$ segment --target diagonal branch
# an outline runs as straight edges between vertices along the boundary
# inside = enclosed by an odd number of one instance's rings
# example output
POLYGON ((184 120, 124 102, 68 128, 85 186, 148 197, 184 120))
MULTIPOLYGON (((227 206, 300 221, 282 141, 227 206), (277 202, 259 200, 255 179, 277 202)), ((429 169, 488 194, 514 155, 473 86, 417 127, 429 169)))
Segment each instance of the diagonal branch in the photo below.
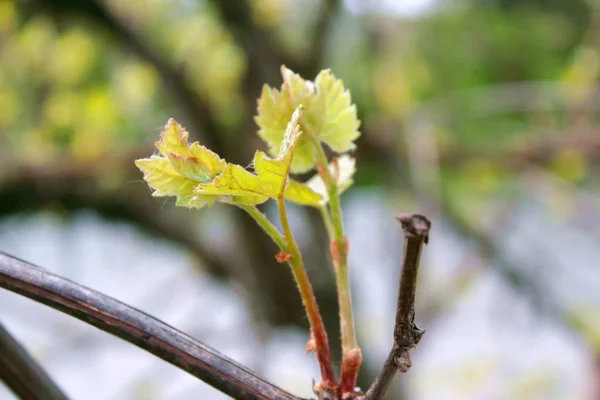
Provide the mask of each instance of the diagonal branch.
POLYGON ((3 381, 10 390, 21 399, 28 400, 67 400, 67 398, 35 360, 19 342, 0 324, 0 381, 3 381))
POLYGON ((202 142, 217 153, 230 156, 230 150, 219 133, 221 129, 207 103, 196 93, 185 79, 183 71, 160 55, 139 32, 134 29, 131 24, 123 20, 112 11, 106 2, 98 0, 80 0, 76 1, 64 0, 36 0, 32 2, 23 2, 28 12, 47 12, 58 19, 73 15, 85 18, 97 24, 116 38, 141 59, 146 61, 153 66, 168 91, 180 110, 185 114, 185 121, 191 132, 195 133, 202 142))
POLYGON ((0 252, 0 286, 70 315, 127 341, 184 370, 231 397, 242 400, 303 400, 275 386, 253 372, 211 348, 158 320, 112 298, 46 271, 41 268, 0 252))
POLYGON ((134 178, 138 172, 131 161, 141 157, 149 151, 143 146, 129 151, 117 152, 102 160, 86 161, 59 161, 37 165, 23 164, 11 159, 0 161, 0 215, 38 209, 49 202, 59 202, 67 209, 89 208, 108 218, 115 218, 134 222, 148 231, 185 246, 202 261, 202 266, 215 276, 221 278, 228 274, 228 265, 221 256, 197 236, 189 222, 189 214, 175 210, 163 211, 161 203, 144 201, 149 194, 146 185, 127 185, 124 189, 121 184, 117 190, 112 188, 104 188, 95 184, 101 177, 118 171, 118 175, 123 176, 123 181, 134 178))
POLYGON ((260 93, 260 89, 264 83, 272 84, 279 79, 279 67, 283 64, 289 65, 292 61, 285 58, 273 32, 268 29, 259 26, 253 21, 251 5, 248 0, 213 0, 212 4, 218 11, 223 22, 232 34, 238 45, 244 52, 248 61, 248 72, 246 89, 254 92, 248 96, 252 99, 251 103, 255 105, 256 96, 260 93))
POLYGON ((326 48, 328 36, 332 30, 333 20, 341 5, 341 0, 327 0, 323 2, 323 9, 317 18, 314 28, 310 47, 312 50, 306 59, 302 62, 302 66, 298 69, 301 73, 302 76, 316 76, 322 63, 326 53, 326 48))
POLYGON ((405 235, 404 252, 400 282, 396 319, 394 333, 394 343, 382 370, 365 396, 363 400, 377 400, 382 399, 389 387, 393 378, 398 370, 405 374, 411 366, 409 351, 418 344, 424 332, 416 327, 414 322, 415 314, 414 306, 418 271, 423 245, 428 243, 428 237, 431 223, 425 216, 414 214, 416 215, 402 215, 398 217, 405 235))
POLYGON ((259 90, 263 83, 274 84, 279 78, 279 68, 283 63, 302 76, 315 76, 318 72, 326 51, 327 37, 331 29, 333 19, 341 5, 341 0, 327 0, 323 2, 321 11, 317 17, 310 42, 310 52, 304 57, 298 57, 288 52, 277 36, 276 30, 260 26, 252 19, 251 5, 248 0, 213 0, 212 3, 219 12, 223 21, 232 33, 248 58, 249 68, 249 79, 254 80, 248 89, 259 90))

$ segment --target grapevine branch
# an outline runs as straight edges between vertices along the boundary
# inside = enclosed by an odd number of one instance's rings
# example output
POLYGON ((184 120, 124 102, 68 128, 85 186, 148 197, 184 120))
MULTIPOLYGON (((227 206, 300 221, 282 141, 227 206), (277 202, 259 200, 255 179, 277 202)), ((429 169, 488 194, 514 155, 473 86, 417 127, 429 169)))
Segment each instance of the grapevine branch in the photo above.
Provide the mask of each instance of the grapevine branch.
POLYGON ((381 372, 374 382, 363 400, 381 400, 389 387, 397 371, 407 372, 411 365, 409 351, 417 345, 425 331, 418 329, 414 322, 415 314, 414 306, 418 271, 423 245, 428 243, 428 237, 431 223, 425 216, 414 214, 416 215, 402 215, 398 217, 405 235, 401 277, 400 278, 398 300, 394 333, 394 343, 381 372))
POLYGON ((17 340, 0 323, 0 381, 4 382, 11 391, 21 399, 34 400, 67 400, 67 398, 56 385, 37 362, 17 340))
POLYGON ((148 315, 110 297, 80 285, 26 262, 4 253, 0 252, 0 287, 24 296, 63 312, 131 343, 180 368, 233 398, 241 400, 303 400, 272 384, 248 369, 200 342, 164 323, 148 315))

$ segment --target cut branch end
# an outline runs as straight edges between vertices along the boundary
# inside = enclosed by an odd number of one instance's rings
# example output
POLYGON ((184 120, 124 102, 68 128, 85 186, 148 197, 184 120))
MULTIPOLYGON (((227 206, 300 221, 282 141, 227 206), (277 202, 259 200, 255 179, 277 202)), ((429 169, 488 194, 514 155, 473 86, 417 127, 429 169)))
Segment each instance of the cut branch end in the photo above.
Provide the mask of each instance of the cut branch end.
POLYGON ((402 226, 404 234, 404 250, 400 280, 394 335, 394 344, 380 374, 374 382, 363 400, 373 400, 382 399, 389 387, 393 378, 398 371, 406 373, 412 365, 410 357, 410 350, 418 344, 425 331, 419 329, 414 323, 415 315, 414 306, 419 263, 423 245, 428 243, 431 222, 425 216, 417 214, 412 215, 404 214, 397 217, 402 226))

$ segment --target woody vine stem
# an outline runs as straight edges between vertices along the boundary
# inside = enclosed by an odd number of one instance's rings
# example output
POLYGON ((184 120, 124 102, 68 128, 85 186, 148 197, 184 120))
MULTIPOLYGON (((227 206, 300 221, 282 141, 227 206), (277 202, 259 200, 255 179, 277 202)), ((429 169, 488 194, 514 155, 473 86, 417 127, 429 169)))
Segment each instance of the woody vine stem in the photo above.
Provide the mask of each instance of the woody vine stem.
POLYGON ((394 343, 380 374, 373 383, 363 400, 380 400, 387 391, 395 374, 399 371, 405 373, 412 366, 409 351, 418 344, 424 332, 417 327, 414 322, 415 316, 415 300, 418 271, 423 246, 428 243, 429 233, 431 222, 424 216, 416 214, 414 215, 402 215, 397 218, 401 224, 405 235, 402 268, 400 279, 394 333, 394 343))

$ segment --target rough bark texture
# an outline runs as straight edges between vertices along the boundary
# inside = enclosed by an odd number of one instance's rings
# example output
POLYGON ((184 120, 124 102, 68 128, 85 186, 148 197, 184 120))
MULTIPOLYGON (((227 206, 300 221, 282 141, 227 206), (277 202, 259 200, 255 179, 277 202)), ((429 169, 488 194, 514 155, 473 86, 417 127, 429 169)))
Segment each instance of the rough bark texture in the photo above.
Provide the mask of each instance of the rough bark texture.
POLYGON ((428 238, 431 222, 425 217, 421 215, 403 215, 398 217, 405 235, 403 260, 399 288, 394 335, 394 344, 385 362, 382 370, 365 396, 363 400, 371 400, 382 399, 389 387, 397 371, 405 373, 412 366, 409 351, 417 345, 424 333, 414 323, 415 313, 414 306, 419 263, 423 245, 428 243, 428 238))

